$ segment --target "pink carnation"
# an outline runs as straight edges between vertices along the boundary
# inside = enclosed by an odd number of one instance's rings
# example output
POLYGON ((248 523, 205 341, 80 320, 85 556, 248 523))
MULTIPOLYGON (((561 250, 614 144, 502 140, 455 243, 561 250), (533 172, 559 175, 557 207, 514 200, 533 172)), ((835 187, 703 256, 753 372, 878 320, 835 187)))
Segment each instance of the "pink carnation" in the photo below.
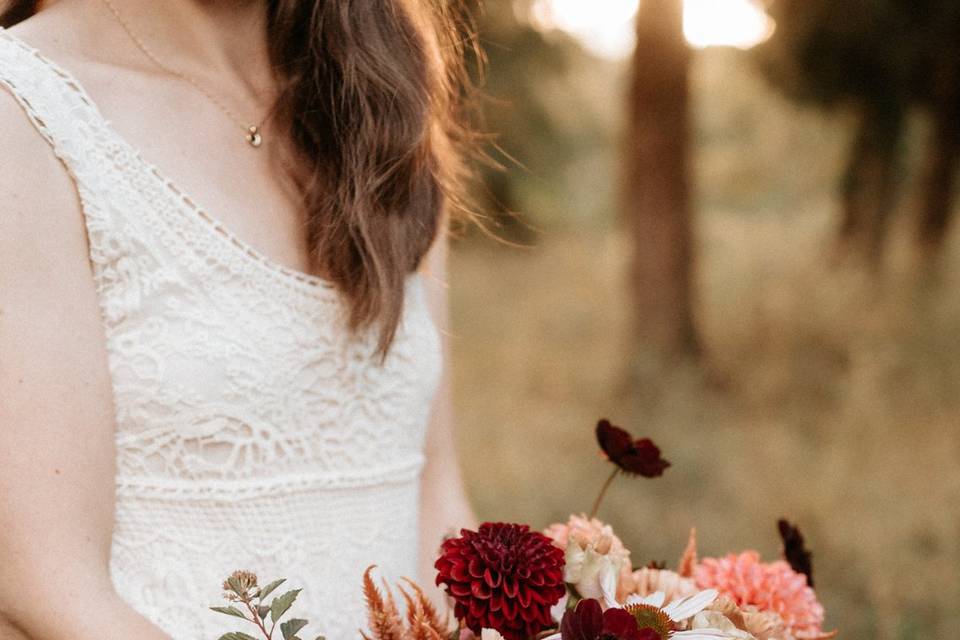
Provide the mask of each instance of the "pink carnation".
POLYGON ((632 593, 634 582, 629 558, 630 554, 622 542, 613 532, 611 527, 596 518, 589 518, 584 514, 577 515, 573 514, 566 523, 555 523, 546 528, 543 532, 547 537, 551 538, 556 546, 566 550, 570 537, 583 547, 592 546, 602 555, 611 554, 622 559, 622 567, 617 590, 617 599, 623 601, 629 593, 632 593))
POLYGON ((821 633, 824 616, 824 610, 812 588, 808 586, 805 575, 794 572, 786 561, 761 563, 757 551, 747 551, 738 555, 734 553, 720 559, 706 558, 694 568, 694 578, 699 589, 713 588, 734 600, 738 606, 754 606, 759 610, 777 613, 794 635, 816 635, 821 633))
POLYGON ((597 551, 602 554, 612 553, 624 557, 629 557, 629 552, 618 537, 614 534, 609 526, 595 518, 590 519, 585 515, 571 515, 567 523, 556 523, 549 526, 543 532, 546 536, 552 539, 556 546, 566 550, 569 538, 573 538, 582 546, 591 545, 597 547, 597 551))

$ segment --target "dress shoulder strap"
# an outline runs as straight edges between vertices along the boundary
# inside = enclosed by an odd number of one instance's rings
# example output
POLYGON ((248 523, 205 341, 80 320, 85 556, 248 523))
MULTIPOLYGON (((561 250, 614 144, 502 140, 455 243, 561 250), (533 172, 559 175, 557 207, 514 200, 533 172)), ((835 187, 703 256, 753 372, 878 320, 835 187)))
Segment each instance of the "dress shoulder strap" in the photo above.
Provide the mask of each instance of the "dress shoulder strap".
POLYGON ((98 175, 102 176, 105 161, 109 156, 109 136, 105 135, 106 122, 82 87, 72 76, 8 30, 0 27, 0 86, 10 92, 24 110, 28 118, 51 147, 75 181, 82 197, 89 199, 94 195, 98 175))
MULTIPOLYGON (((90 259, 98 287, 102 291, 131 289, 132 281, 129 270, 130 257, 145 253, 134 246, 140 238, 124 211, 130 208, 120 170, 126 161, 124 148, 111 133, 110 127, 86 92, 73 76, 6 29, 0 26, 0 91, 7 90, 22 107, 30 121, 49 144, 74 182, 80 202, 87 234, 90 259)), ((122 315, 117 309, 125 306, 114 304, 110 294, 104 294, 103 304, 107 320, 116 320, 122 315)))

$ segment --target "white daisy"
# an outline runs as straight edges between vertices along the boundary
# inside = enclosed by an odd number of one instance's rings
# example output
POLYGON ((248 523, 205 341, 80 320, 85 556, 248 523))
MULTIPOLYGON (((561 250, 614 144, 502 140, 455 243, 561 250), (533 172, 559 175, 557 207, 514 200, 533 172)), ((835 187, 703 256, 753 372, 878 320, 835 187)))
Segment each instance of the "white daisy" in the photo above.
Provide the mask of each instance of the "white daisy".
POLYGON ((718 596, 718 591, 709 589, 687 597, 676 600, 665 606, 665 592, 657 591, 645 597, 635 595, 629 596, 622 607, 633 615, 641 625, 651 626, 659 632, 664 639, 677 640, 710 640, 725 639, 729 636, 719 629, 707 628, 703 629, 676 631, 673 627, 681 625, 711 605, 718 596))
POLYGON ((665 592, 657 591, 645 597, 641 597, 637 595, 632 595, 627 598, 624 608, 628 609, 632 606, 642 605, 659 609, 668 616, 676 624, 683 623, 712 604, 718 596, 718 592, 713 589, 708 589, 687 597, 678 599, 665 606, 664 602, 666 597, 665 592))
MULTIPOLYGON (((650 628, 657 632, 662 640, 729 640, 732 636, 720 629, 708 628, 681 630, 676 629, 711 605, 718 596, 718 591, 711 589, 699 592, 691 596, 679 599, 664 606, 666 596, 664 592, 655 592, 645 597, 634 595, 629 597, 623 606, 612 597, 616 586, 615 581, 608 580, 602 585, 607 608, 618 608, 626 610, 635 618, 640 628, 650 628)), ((543 640, 561 640, 561 633, 556 633, 543 640)))

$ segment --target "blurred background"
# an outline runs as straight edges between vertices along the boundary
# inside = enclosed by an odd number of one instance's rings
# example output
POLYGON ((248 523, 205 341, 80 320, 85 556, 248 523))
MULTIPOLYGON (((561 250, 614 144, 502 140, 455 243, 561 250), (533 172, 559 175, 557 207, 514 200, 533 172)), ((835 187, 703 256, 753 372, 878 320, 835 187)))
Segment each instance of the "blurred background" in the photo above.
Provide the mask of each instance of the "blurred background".
POLYGON ((819 596, 828 610, 828 624, 850 640, 953 638, 960 629, 960 254, 954 224, 960 151, 960 1, 946 0, 486 0, 476 16, 486 56, 485 129, 497 133, 495 156, 507 169, 486 172, 477 199, 493 238, 471 227, 454 244, 451 268, 452 331, 459 446, 471 496, 481 518, 529 522, 535 529, 588 509, 607 473, 592 434, 600 416, 657 442, 674 466, 660 480, 619 480, 601 512, 633 551, 634 565, 678 559, 692 525, 707 556, 753 547, 772 560, 780 553, 775 520, 784 516, 798 523, 812 548, 819 596))

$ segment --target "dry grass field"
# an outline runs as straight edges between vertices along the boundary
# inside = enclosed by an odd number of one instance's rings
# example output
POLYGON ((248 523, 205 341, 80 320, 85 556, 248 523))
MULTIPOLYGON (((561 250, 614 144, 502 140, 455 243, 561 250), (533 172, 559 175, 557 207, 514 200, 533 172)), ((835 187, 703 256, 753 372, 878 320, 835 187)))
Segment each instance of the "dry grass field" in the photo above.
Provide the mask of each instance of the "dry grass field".
POLYGON ((779 552, 775 520, 784 515, 800 523, 814 549, 818 586, 832 625, 842 628, 844 639, 950 639, 960 627, 960 400, 960 266, 955 259, 938 283, 918 286, 908 270, 891 272, 880 285, 851 272, 831 270, 821 248, 830 225, 826 215, 765 223, 717 213, 701 222, 700 321, 709 353, 704 369, 687 368, 639 385, 629 383, 629 303, 622 284, 628 248, 612 233, 555 234, 529 249, 504 248, 485 241, 458 245, 452 267, 455 387, 461 452, 471 494, 482 518, 527 521, 537 528, 588 507, 607 471, 596 451, 591 429, 601 415, 657 441, 674 465, 661 480, 618 480, 602 512, 634 551, 635 564, 677 558, 689 527, 696 526, 706 555, 752 546, 771 558, 779 552))

